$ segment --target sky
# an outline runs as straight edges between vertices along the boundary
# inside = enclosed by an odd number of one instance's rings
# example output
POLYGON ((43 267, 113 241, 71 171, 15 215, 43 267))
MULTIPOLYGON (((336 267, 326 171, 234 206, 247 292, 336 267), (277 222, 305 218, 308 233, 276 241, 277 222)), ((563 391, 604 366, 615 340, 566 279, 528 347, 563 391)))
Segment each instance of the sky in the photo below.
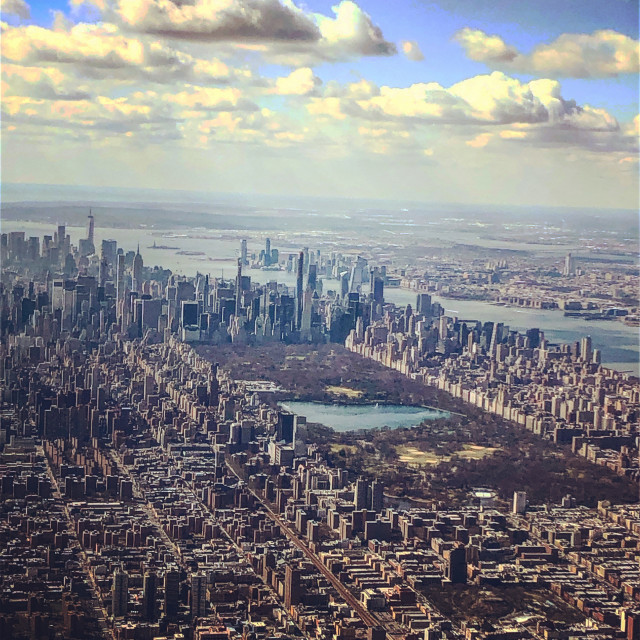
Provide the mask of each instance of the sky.
POLYGON ((532 3, 509 0, 306 0, 55 0, 50 2, 2 0, 2 182, 207 191, 211 192, 410 200, 439 203, 638 208, 638 3, 634 0, 538 0, 532 3))

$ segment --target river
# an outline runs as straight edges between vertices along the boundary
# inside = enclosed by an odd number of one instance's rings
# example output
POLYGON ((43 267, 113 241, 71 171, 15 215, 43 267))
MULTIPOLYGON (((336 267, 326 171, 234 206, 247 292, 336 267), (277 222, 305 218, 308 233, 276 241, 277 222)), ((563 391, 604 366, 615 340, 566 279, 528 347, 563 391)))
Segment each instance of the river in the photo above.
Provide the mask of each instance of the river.
MULTIPOLYGON (((186 275, 193 275, 197 272, 209 274, 213 277, 235 277, 236 267, 235 261, 239 253, 240 238, 248 238, 249 252, 259 253, 267 236, 272 236, 272 247, 280 249, 281 255, 296 252, 300 238, 286 238, 284 233, 233 231, 213 232, 205 229, 173 232, 141 228, 133 229, 105 228, 95 226, 95 244, 99 247, 102 239, 115 239, 126 251, 135 249, 139 243, 146 266, 158 265, 186 275), (204 255, 183 255, 174 250, 148 249, 154 244, 177 247, 181 250, 200 252, 204 255)), ((546 339, 554 343, 572 343, 587 335, 591 335, 593 348, 601 349, 603 365, 640 376, 640 354, 638 329, 616 321, 589 321, 579 318, 565 317, 560 310, 533 310, 494 305, 484 301, 454 300, 432 296, 432 300, 440 303, 448 315, 470 320, 501 322, 513 329, 522 331, 535 327, 544 331, 546 339)), ((1 232, 25 231, 25 236, 53 234, 55 225, 41 222, 3 220, 1 232)), ((245 269, 244 273, 260 284, 275 280, 291 287, 295 286, 295 274, 282 271, 269 271, 245 269)), ((385 288, 384 300, 400 306, 415 305, 416 293, 397 288, 385 288)), ((86 236, 85 227, 66 227, 73 243, 86 236)), ((324 289, 337 288, 337 281, 326 280, 324 289)), ((336 250, 336 247, 322 247, 322 240, 318 239, 318 245, 323 251, 336 250)))
MULTIPOLYGON (((501 322, 513 329, 523 331, 534 327, 542 330, 549 341, 553 343, 569 343, 577 341, 584 336, 591 335, 593 348, 601 349, 603 365, 622 371, 629 371, 639 376, 639 360, 640 356, 638 328, 629 326, 617 321, 590 321, 579 318, 567 317, 559 310, 538 310, 496 305, 484 301, 454 300, 432 295, 432 300, 441 304, 448 316, 455 316, 461 319, 501 322)), ((416 294, 408 290, 396 288, 386 288, 384 294, 385 300, 400 306, 410 304, 415 308, 416 294)))

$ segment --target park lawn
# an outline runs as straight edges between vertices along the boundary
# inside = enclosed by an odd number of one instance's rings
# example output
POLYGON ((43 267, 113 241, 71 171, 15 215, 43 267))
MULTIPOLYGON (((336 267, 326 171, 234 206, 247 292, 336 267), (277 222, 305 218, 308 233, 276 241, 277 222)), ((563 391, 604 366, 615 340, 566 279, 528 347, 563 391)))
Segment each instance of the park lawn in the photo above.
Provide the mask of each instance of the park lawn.
POLYGON ((396 453, 400 462, 419 465, 433 465, 438 463, 444 459, 440 456, 436 455, 433 451, 423 451, 415 447, 408 445, 398 445, 396 448, 396 453))
MULTIPOLYGON (((395 446, 396 453, 400 462, 415 465, 434 465, 443 462, 447 462, 451 461, 451 456, 443 455, 438 455, 435 451, 431 450, 424 451, 416 447, 409 444, 395 446)), ((465 443, 462 449, 456 452, 457 457, 466 460, 480 460, 490 456, 501 449, 498 447, 487 447, 465 443)))
POLYGON ((457 453, 458 457, 469 460, 479 460, 494 455, 496 452, 501 450, 500 447, 487 447, 479 445, 467 444, 463 444, 463 450, 457 453))
POLYGON ((364 391, 342 386, 327 386, 326 389, 327 392, 333 395, 339 395, 348 397, 354 399, 359 399, 364 395, 364 391))

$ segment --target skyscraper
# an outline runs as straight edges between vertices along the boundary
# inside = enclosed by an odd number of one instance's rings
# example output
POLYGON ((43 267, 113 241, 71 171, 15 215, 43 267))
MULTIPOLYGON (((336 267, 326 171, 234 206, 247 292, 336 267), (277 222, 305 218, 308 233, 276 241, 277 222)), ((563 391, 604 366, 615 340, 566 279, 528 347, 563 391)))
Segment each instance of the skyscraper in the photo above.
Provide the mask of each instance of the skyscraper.
POLYGON ((138 243, 137 252, 133 261, 133 291, 139 292, 141 291, 142 279, 143 259, 140 253, 138 243))
POLYGON ((373 300, 375 304, 384 304, 384 280, 378 276, 374 276, 372 284, 373 300))
POLYGON ((527 493, 523 491, 515 491, 513 495, 512 508, 512 513, 515 515, 520 514, 524 514, 526 509, 527 501, 527 493))
POLYGON ((312 290, 308 287, 304 293, 303 302, 303 310, 300 329, 302 340, 310 338, 311 326, 312 304, 312 290))
POLYGON ((92 245, 94 242, 94 217, 92 214, 91 209, 88 218, 88 229, 87 238, 92 245))
POLYGON ((276 437, 278 441, 284 441, 287 443, 293 442, 294 428, 294 414, 287 411, 278 411, 278 422, 276 428, 276 437))
POLYGON ((126 615, 128 607, 128 574, 120 569, 117 569, 114 574, 112 584, 112 613, 114 617, 121 617, 126 615))
POLYGON ((79 249, 82 256, 87 256, 95 253, 94 238, 94 218, 90 210, 87 223, 87 239, 80 239, 79 244, 79 249))
POLYGON ((240 254, 240 259, 243 266, 247 266, 248 264, 247 239, 242 239, 241 241, 240 254))
POLYGON ((238 259, 237 266, 236 288, 235 297, 235 314, 237 318, 240 315, 241 309, 242 283, 242 259, 238 259))
POLYGON ((308 273, 308 286, 312 291, 316 291, 317 287, 317 264, 309 264, 308 273))
POLYGON ((102 240, 101 249, 101 260, 106 262, 109 273, 114 267, 116 262, 117 250, 117 240, 102 240))
POLYGON ((383 497, 384 486, 382 482, 378 478, 372 482, 371 488, 371 509, 379 514, 383 510, 383 505, 384 495, 383 497))
POLYGON ((431 296, 426 293, 417 293, 416 312, 423 315, 427 317, 431 317, 431 296))
POLYGON ((359 478, 356 482, 354 500, 355 510, 358 511, 367 508, 367 504, 368 484, 364 478, 359 478))
POLYGON ((63 254, 63 250, 67 248, 65 247, 66 235, 66 226, 63 224, 59 224, 57 228, 57 232, 56 239, 57 246, 63 254))
POLYGON ((541 338, 540 334, 540 330, 537 328, 532 328, 527 330, 526 335, 529 340, 529 347, 534 349, 539 347, 541 338))
POLYGON ((203 617, 206 615, 207 605, 206 593, 207 587, 207 577, 203 574, 193 574, 191 578, 190 612, 192 618, 203 617))
POLYGON ((304 260, 304 252, 301 251, 299 254, 297 268, 296 297, 297 308, 296 309, 296 327, 300 329, 302 320, 303 304, 303 299, 304 295, 303 286, 304 260))
POLYGON ((590 336, 586 336, 581 339, 580 346, 580 359, 584 362, 588 363, 592 361, 592 344, 590 336))
POLYGON ((125 268, 125 257, 124 253, 119 253, 117 256, 116 279, 116 291, 117 301, 119 302, 124 299, 124 290, 125 268))
POLYGON ((271 243, 270 238, 267 238, 265 244, 265 249, 264 258, 263 262, 266 267, 270 266, 271 262, 271 243))
POLYGON ((300 601, 300 582, 301 574, 300 570, 287 564, 285 572, 284 599, 285 609, 289 610, 291 606, 298 604, 300 601))
POLYGON ((144 574, 143 583, 143 599, 142 614, 144 619, 148 621, 155 621, 157 617, 156 612, 157 576, 154 572, 148 571, 144 574))
POLYGON ((180 576, 177 569, 169 569, 164 576, 164 613, 168 621, 176 621, 178 614, 180 592, 180 576))
POLYGON ((445 560, 445 576, 452 584, 463 584, 467 582, 467 569, 466 552, 465 547, 459 544, 458 546, 445 552, 444 554, 445 560))
POLYGON ((568 253, 565 259, 563 275, 568 276, 574 275, 575 271, 575 261, 571 253, 568 253))

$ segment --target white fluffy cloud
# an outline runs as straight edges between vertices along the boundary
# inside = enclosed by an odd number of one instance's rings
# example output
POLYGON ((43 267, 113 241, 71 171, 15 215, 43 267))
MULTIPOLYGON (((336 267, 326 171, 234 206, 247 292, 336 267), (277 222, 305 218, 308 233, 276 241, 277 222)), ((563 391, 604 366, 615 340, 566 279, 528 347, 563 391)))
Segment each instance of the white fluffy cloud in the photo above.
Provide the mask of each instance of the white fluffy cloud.
POLYGON ((158 103, 153 106, 137 102, 129 98, 112 98, 104 96, 98 96, 92 99, 60 100, 35 99, 9 96, 4 98, 2 106, 4 127, 9 130, 16 128, 21 132, 32 131, 35 127, 39 136, 47 134, 52 138, 74 138, 98 134, 101 141, 112 139, 118 140, 136 137, 138 142, 178 137, 177 127, 178 121, 172 117, 166 105, 158 103))
POLYGON ((494 72, 488 75, 481 75, 470 78, 446 88, 437 83, 421 83, 399 88, 384 86, 379 88, 369 83, 349 85, 340 93, 333 86, 329 86, 325 95, 311 100, 309 107, 310 112, 340 118, 349 115, 371 120, 411 120, 415 123, 506 125, 517 123, 522 124, 547 124, 559 128, 607 131, 618 130, 618 122, 604 110, 581 106, 562 97, 560 83, 554 80, 542 79, 525 83, 499 72, 494 72))
POLYGON ((396 54, 396 46, 386 40, 380 28, 373 24, 371 17, 356 4, 349 0, 343 0, 332 8, 336 18, 330 18, 320 14, 313 14, 321 35, 319 43, 320 49, 325 51, 328 56, 355 55, 381 56, 396 54))
POLYGON ((506 62, 511 62, 518 54, 517 50, 508 46, 498 35, 490 35, 480 30, 476 30, 468 28, 464 28, 454 35, 454 39, 462 45, 466 52, 469 58, 477 61, 489 63, 506 62))
POLYGON ((203 59, 175 49, 159 40, 126 36, 112 23, 91 24, 81 23, 74 25, 64 25, 49 29, 34 25, 18 26, 2 25, 1 51, 4 60, 21 65, 61 65, 83 77, 166 83, 177 81, 208 83, 227 83, 232 80, 250 81, 250 72, 242 69, 232 69, 222 61, 214 57, 203 59))
POLYGON ((85 100, 91 98, 91 92, 85 87, 80 86, 71 78, 55 67, 28 67, 9 64, 3 64, 1 71, 3 80, 2 85, 2 97, 22 97, 52 100, 85 100))
POLYGON ((315 92, 322 83, 319 77, 316 76, 311 69, 307 67, 295 69, 289 76, 276 78, 274 93, 281 95, 309 95, 315 92))
POLYGON ((538 45, 528 54, 523 54, 513 47, 506 44, 503 39, 496 35, 489 35, 482 31, 465 28, 455 34, 454 39, 461 44, 470 58, 487 64, 492 67, 524 73, 549 77, 573 77, 578 78, 601 77, 612 77, 623 74, 640 72, 640 53, 638 41, 612 30, 601 30, 588 34, 563 34, 551 43, 538 45))
POLYGON ((576 103, 563 97, 560 82, 549 79, 540 79, 525 83, 499 72, 476 76, 446 88, 436 83, 415 84, 408 87, 380 87, 364 81, 340 87, 332 84, 327 85, 322 96, 311 97, 307 105, 308 113, 324 122, 335 121, 343 127, 352 122, 369 136, 392 129, 414 132, 415 145, 420 145, 422 133, 446 130, 451 138, 462 139, 469 148, 481 149, 489 145, 521 143, 546 148, 579 147, 595 152, 634 153, 639 144, 629 125, 622 125, 604 109, 576 103))
POLYGON ((115 25, 106 24, 100 25, 78 24, 68 30, 58 29, 48 29, 34 25, 15 27, 3 25, 1 46, 3 57, 13 62, 25 64, 38 63, 76 63, 81 62, 97 67, 110 68, 133 65, 141 66, 144 62, 144 47, 139 40, 125 37, 119 33, 115 25))

